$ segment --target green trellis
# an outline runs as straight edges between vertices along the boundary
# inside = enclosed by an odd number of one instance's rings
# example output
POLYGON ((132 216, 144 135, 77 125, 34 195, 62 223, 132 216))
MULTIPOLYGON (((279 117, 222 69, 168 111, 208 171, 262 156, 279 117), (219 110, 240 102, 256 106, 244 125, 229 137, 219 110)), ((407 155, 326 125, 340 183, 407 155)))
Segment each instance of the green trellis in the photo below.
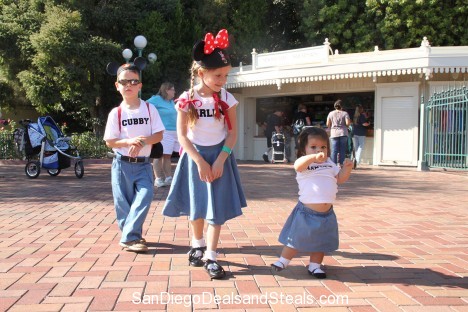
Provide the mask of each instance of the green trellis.
POLYGON ((467 132, 468 126, 468 90, 465 86, 460 88, 434 93, 425 106, 424 155, 425 161, 428 167, 437 168, 448 168, 453 169, 468 170, 468 136, 467 132))

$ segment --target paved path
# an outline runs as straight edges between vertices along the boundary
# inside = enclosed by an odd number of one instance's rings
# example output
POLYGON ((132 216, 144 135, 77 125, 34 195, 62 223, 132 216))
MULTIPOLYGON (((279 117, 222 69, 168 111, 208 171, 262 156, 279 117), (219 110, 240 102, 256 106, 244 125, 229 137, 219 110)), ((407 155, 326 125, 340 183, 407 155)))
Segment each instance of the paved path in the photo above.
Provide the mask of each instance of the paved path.
POLYGON ((269 267, 282 250, 276 239, 286 218, 295 203, 297 191, 292 166, 258 163, 243 163, 239 165, 248 201, 244 216, 229 221, 223 228, 220 240, 219 258, 228 272, 227 279, 210 281, 203 269, 187 266, 189 230, 187 218, 163 218, 160 213, 168 188, 158 189, 145 225, 145 237, 150 243, 150 252, 143 254, 128 253, 118 246, 118 230, 115 221, 111 192, 109 163, 85 163, 85 176, 82 180, 75 178, 72 168, 63 171, 58 177, 50 177, 44 171, 36 180, 26 179, 24 165, 0 161, 0 311, 128 311, 151 310, 186 311, 222 308, 228 311, 307 311, 320 308, 324 311, 408 311, 413 312, 468 311, 468 173, 418 172, 412 169, 384 169, 366 168, 354 171, 349 182, 341 186, 338 200, 335 206, 340 226, 340 249, 325 258, 328 276, 327 280, 317 280, 306 274, 307 255, 301 254, 281 274, 273 274, 269 267))

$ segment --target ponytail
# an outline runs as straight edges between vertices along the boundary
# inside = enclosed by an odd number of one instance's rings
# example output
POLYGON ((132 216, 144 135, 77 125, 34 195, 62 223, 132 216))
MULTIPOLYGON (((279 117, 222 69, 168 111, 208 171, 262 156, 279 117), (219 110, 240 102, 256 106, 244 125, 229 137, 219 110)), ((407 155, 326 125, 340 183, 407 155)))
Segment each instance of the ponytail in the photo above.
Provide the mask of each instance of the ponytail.
MULTIPOLYGON (((194 84, 195 78, 199 69, 202 67, 195 62, 193 62, 190 72, 191 72, 191 77, 189 95, 189 100, 193 100, 194 98, 194 84)), ((193 105, 189 105, 188 108, 188 113, 189 127, 190 127, 194 126, 198 118, 198 113, 196 109, 193 105)))

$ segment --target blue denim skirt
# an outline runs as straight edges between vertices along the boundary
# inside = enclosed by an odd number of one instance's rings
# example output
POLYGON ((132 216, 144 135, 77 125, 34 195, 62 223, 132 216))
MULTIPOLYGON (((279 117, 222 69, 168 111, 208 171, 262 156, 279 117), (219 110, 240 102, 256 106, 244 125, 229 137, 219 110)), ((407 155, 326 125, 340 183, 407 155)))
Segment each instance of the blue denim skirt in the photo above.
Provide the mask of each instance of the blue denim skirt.
MULTIPOLYGON (((222 176, 211 183, 207 183, 199 179, 198 167, 185 151, 181 156, 175 171, 172 184, 162 212, 163 216, 173 217, 188 216, 191 221, 199 219, 205 219, 209 224, 223 225, 226 221, 241 215, 242 215, 242 208, 247 206, 246 201, 240 179, 236 161, 233 153, 225 160, 222 176)), ((193 145, 196 149, 207 162, 212 165, 220 153, 224 142, 213 146, 205 146, 193 145)))
POLYGON ((337 250, 339 245, 338 226, 336 216, 332 208, 328 211, 323 213, 315 211, 306 207, 299 201, 286 221, 279 237, 279 242, 286 246, 302 252, 331 252, 337 250))

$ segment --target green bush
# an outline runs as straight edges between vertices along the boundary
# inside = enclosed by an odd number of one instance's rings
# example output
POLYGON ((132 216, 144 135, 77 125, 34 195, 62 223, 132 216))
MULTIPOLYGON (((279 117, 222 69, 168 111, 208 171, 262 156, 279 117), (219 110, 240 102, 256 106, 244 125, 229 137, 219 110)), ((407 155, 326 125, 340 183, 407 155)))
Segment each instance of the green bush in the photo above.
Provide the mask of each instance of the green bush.
POLYGON ((20 156, 18 152, 14 143, 14 137, 12 133, 8 133, 4 131, 0 131, 0 159, 18 159, 20 156))
POLYGON ((71 137, 71 145, 74 145, 77 149, 81 157, 86 158, 103 158, 107 157, 107 152, 111 151, 105 144, 105 142, 102 137, 97 137, 94 133, 90 132, 84 132, 86 133, 72 134, 71 137))

